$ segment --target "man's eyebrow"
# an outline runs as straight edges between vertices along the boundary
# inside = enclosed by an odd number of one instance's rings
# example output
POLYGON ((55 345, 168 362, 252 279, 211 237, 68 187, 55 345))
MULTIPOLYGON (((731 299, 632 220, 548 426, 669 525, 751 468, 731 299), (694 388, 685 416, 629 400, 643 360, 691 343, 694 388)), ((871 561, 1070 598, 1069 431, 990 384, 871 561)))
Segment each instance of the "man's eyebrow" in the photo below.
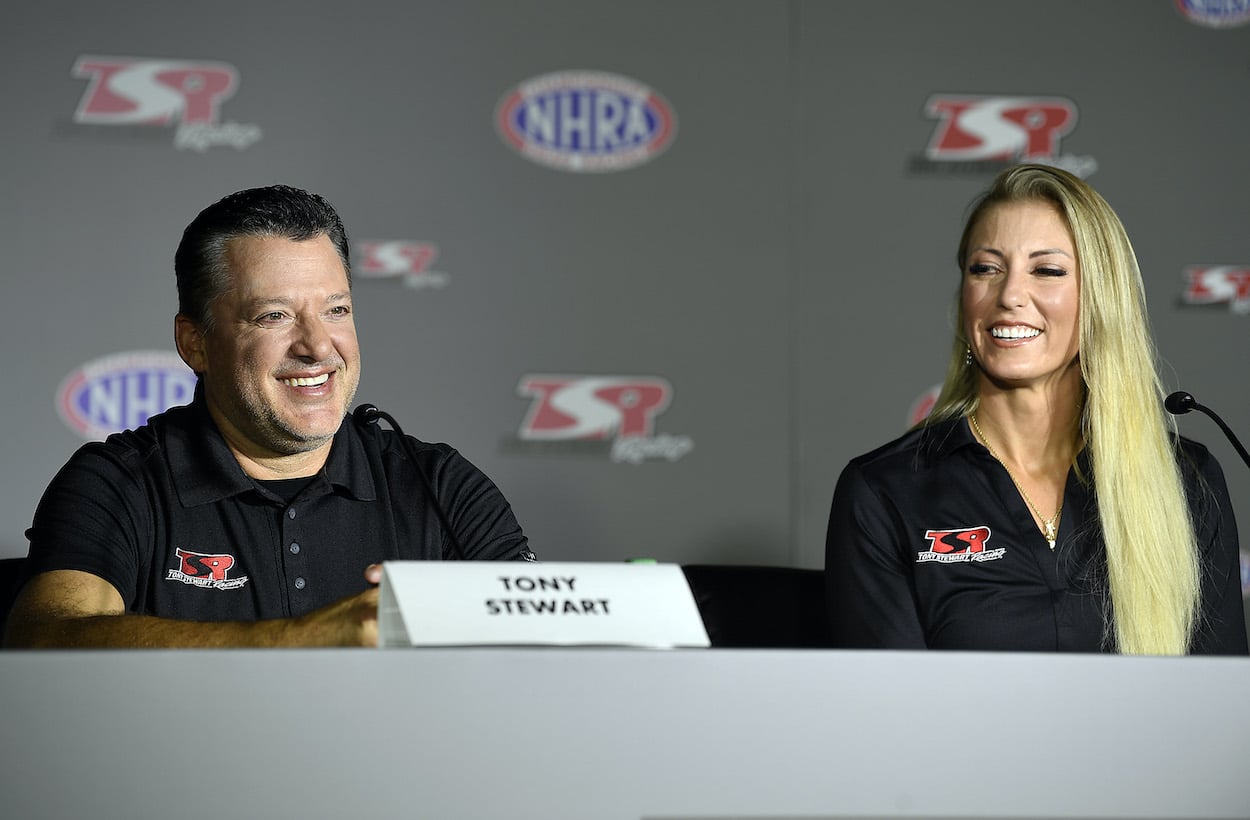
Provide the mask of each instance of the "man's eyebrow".
MULTIPOLYGON (((296 298, 281 296, 260 296, 245 302, 244 306, 248 311, 271 305, 282 306, 288 306, 300 301, 296 298)), ((325 299, 326 304, 347 300, 351 298, 351 291, 342 291, 327 295, 325 299)))
POLYGON ((280 306, 285 306, 291 304, 293 300, 284 297, 276 296, 263 296, 250 299, 242 304, 245 309, 252 310, 271 305, 280 306))

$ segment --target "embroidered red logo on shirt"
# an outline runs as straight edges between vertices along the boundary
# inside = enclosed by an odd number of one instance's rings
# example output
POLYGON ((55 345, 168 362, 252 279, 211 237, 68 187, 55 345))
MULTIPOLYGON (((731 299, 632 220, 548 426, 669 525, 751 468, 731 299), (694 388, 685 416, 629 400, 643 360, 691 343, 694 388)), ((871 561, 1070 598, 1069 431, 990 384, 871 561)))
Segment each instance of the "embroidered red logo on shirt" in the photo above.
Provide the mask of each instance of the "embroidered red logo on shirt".
POLYGON ((981 562, 999 559, 1005 554, 1006 548, 987 550, 986 548, 991 536, 991 529, 984 525, 959 529, 929 530, 925 531, 925 537, 930 543, 930 549, 918 553, 917 563, 936 561, 943 563, 968 562, 981 562))
POLYGON ((235 563, 235 557, 228 554, 203 554, 176 548, 175 553, 180 562, 179 569, 169 569, 166 579, 179 581, 185 584, 201 587, 219 589, 233 589, 241 587, 249 581, 247 575, 230 579, 229 574, 235 563))

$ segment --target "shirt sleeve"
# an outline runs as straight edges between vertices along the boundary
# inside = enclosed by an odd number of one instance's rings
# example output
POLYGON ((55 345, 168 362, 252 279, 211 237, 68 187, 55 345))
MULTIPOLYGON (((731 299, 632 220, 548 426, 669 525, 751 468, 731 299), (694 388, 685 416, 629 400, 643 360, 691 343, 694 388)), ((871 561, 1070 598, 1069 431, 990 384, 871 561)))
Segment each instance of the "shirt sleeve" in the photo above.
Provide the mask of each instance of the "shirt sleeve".
MULTIPOLYGON (((468 560, 536 560, 510 505, 496 485, 480 470, 452 448, 438 466, 434 480, 440 502, 468 560)), ((454 557, 454 549, 446 538, 442 549, 445 557, 454 557)))
POLYGON ((27 534, 30 545, 25 577, 54 570, 74 570, 87 572, 102 578, 114 586, 128 606, 134 601, 139 573, 139 545, 150 518, 136 499, 143 500, 143 492, 125 461, 98 444, 82 447, 54 477, 42 496, 27 534))
POLYGON ((834 646, 850 648, 926 649, 924 632, 915 603, 912 569, 896 536, 897 528, 889 506, 872 488, 857 465, 853 462, 843 470, 835 490, 827 533, 825 577, 834 646))
POLYGON ((1192 647, 1192 654, 1248 655, 1246 624, 1240 578, 1239 538, 1233 509, 1222 470, 1217 460, 1205 448, 1198 460, 1199 480, 1197 488, 1192 491, 1196 534, 1199 541, 1202 565, 1201 612, 1192 647))

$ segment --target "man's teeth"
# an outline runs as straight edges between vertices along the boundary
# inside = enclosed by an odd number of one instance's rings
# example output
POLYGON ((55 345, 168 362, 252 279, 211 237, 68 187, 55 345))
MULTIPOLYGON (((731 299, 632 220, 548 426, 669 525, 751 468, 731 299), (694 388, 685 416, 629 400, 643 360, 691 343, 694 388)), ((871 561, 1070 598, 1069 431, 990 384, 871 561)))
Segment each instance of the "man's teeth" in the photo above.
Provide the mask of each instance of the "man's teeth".
POLYGON ((996 338, 1005 339, 1012 339, 1031 338, 1040 335, 1041 331, 1035 328, 1023 327, 995 327, 991 329, 991 335, 996 338))
POLYGON ((296 378, 282 379, 281 382, 289 386, 302 387, 311 387, 323 384, 328 380, 330 374, 326 373, 312 378, 296 378))

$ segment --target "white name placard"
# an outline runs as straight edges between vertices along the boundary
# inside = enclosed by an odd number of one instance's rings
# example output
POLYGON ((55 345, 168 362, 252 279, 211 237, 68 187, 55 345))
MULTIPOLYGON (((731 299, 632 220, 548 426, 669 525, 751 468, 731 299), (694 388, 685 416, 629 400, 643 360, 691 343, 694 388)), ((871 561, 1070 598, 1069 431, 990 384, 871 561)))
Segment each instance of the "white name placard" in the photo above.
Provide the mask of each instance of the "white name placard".
POLYGON ((392 561, 383 563, 378 615, 379 646, 559 645, 628 646, 659 648, 710 646, 704 626, 680 565, 662 564, 392 561))

